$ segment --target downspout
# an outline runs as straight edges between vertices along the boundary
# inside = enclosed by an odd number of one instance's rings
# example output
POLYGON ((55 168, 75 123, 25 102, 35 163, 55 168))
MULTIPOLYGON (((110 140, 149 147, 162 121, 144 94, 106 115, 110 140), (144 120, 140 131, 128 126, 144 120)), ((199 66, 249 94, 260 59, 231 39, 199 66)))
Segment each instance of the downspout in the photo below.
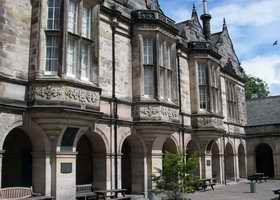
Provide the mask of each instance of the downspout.
POLYGON ((177 64, 178 82, 178 86, 179 92, 178 90, 179 98, 179 112, 181 116, 181 128, 180 126, 181 131, 180 131, 182 135, 182 139, 183 151, 183 155, 185 155, 185 150, 184 146, 185 148, 184 133, 184 115, 182 113, 182 105, 181 88, 181 69, 180 62, 179 53, 177 53, 177 64))
POLYGON ((116 63, 115 58, 116 60, 115 51, 115 38, 117 23, 117 18, 115 17, 113 17, 112 24, 111 23, 112 33, 112 104, 113 108, 112 121, 114 132, 114 149, 115 155, 114 153, 115 177, 115 189, 119 188, 118 187, 118 150, 117 146, 118 146, 117 140, 118 132, 118 102, 116 96, 116 63))

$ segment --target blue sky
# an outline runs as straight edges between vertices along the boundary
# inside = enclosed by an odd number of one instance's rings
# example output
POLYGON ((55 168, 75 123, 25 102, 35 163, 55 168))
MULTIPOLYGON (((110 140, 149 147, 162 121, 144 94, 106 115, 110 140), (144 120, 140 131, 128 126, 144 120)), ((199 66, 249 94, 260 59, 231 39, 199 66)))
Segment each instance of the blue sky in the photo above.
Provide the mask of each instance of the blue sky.
MULTIPOLYGON (((235 49, 240 59, 242 66, 247 73, 263 79, 269 84, 271 95, 280 95, 280 0, 208 0, 209 4, 209 9, 212 16, 212 32, 216 32, 221 31, 222 27, 223 19, 225 16, 227 22, 229 31, 233 41, 235 49), (278 46, 272 46, 273 42, 278 40, 278 46)), ((159 0, 162 8, 166 15, 179 22, 190 18, 193 3, 195 3, 199 16, 202 12, 202 0, 159 0)))

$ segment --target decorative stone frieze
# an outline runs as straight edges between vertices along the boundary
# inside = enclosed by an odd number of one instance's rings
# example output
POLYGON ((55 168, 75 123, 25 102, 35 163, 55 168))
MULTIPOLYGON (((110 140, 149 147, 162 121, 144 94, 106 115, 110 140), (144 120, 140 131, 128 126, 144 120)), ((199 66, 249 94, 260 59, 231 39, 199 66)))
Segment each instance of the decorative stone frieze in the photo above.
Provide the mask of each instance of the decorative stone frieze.
POLYGON ((192 123, 193 127, 200 128, 212 128, 223 129, 223 123, 222 118, 217 116, 201 115, 194 115, 192 118, 192 123))
POLYGON ((70 86, 61 84, 50 84, 46 85, 35 85, 31 87, 31 100, 36 102, 41 101, 57 101, 61 102, 72 103, 97 107, 99 107, 100 99, 100 95, 98 91, 90 90, 83 89, 70 86))
POLYGON ((179 110, 174 108, 167 107, 162 105, 140 105, 135 107, 134 117, 139 119, 142 120, 156 120, 160 121, 177 122, 179 121, 179 110))

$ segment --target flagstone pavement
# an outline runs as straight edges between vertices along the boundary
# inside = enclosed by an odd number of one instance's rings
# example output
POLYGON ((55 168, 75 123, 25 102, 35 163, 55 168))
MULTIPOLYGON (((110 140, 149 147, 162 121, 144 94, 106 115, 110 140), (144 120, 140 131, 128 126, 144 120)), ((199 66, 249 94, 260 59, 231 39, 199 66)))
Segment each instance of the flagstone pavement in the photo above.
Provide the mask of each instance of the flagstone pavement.
POLYGON ((250 193, 250 186, 249 182, 243 182, 236 184, 231 184, 226 186, 224 185, 218 185, 215 187, 215 191, 213 191, 209 189, 205 192, 198 192, 191 194, 188 195, 188 198, 191 198, 191 200, 278 200, 277 195, 276 195, 271 191, 274 189, 280 189, 280 180, 269 180, 269 181, 262 183, 260 183, 256 184, 256 193, 250 193))

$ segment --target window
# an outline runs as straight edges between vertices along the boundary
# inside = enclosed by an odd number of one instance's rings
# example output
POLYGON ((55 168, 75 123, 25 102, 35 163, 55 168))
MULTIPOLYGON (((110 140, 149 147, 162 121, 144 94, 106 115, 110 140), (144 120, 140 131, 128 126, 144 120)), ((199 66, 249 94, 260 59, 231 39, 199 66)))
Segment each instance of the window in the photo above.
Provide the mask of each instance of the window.
POLYGON ((173 75, 171 57, 172 59, 171 52, 171 46, 164 41, 162 41, 160 45, 159 61, 160 65, 160 97, 163 99, 172 101, 172 77, 173 75))
POLYGON ((219 98, 220 100, 220 86, 219 82, 220 78, 219 73, 219 68, 215 66, 211 66, 210 70, 211 72, 211 82, 210 86, 212 102, 212 112, 219 114, 221 110, 219 104, 220 106, 219 98))
POLYGON ((207 68, 207 66, 208 65, 199 63, 198 66, 198 72, 199 90, 200 108, 201 109, 209 111, 209 103, 208 86, 207 68))
POLYGON ((144 49, 144 61, 143 59, 144 67, 144 95, 147 96, 154 97, 155 88, 154 75, 155 68, 154 63, 154 43, 153 39, 146 39, 148 38, 144 39, 144 45, 143 43, 144 49))
POLYGON ((77 5, 77 4, 75 0, 69 0, 68 18, 68 31, 74 33, 78 32, 77 31, 77 21, 78 21, 77 19, 78 15, 77 10, 78 12, 77 5))
POLYGON ((92 37, 91 36, 91 18, 92 20, 91 14, 92 16, 91 12, 91 8, 89 8, 83 7, 82 23, 82 36, 88 38, 92 37))
POLYGON ((144 65, 153 65, 154 63, 154 58, 153 60, 154 55, 153 44, 153 39, 144 39, 144 65))
POLYGON ((57 72, 59 61, 59 40, 57 36, 47 35, 46 40, 46 72, 57 72))
POLYGON ((231 81, 227 80, 229 81, 226 81, 227 98, 227 102, 228 114, 229 121, 233 122, 237 122, 239 121, 238 108, 238 102, 237 97, 236 88, 235 84, 231 81))
POLYGON ((77 41, 74 39, 70 37, 68 41, 67 54, 67 75, 71 76, 73 76, 71 77, 76 76, 77 54, 77 41))
POLYGON ((60 30, 60 21, 61 15, 60 17, 61 4, 61 0, 48 0, 48 12, 47 29, 50 30, 60 30))
POLYGON ((81 62, 80 60, 81 66, 81 79, 84 80, 89 80, 89 72, 91 64, 90 51, 90 46, 88 44, 84 43, 82 43, 81 48, 81 56, 80 54, 81 62))
POLYGON ((153 85, 155 84, 154 81, 154 67, 148 66, 144 66, 144 95, 151 96, 149 97, 154 97, 155 86, 153 85))

